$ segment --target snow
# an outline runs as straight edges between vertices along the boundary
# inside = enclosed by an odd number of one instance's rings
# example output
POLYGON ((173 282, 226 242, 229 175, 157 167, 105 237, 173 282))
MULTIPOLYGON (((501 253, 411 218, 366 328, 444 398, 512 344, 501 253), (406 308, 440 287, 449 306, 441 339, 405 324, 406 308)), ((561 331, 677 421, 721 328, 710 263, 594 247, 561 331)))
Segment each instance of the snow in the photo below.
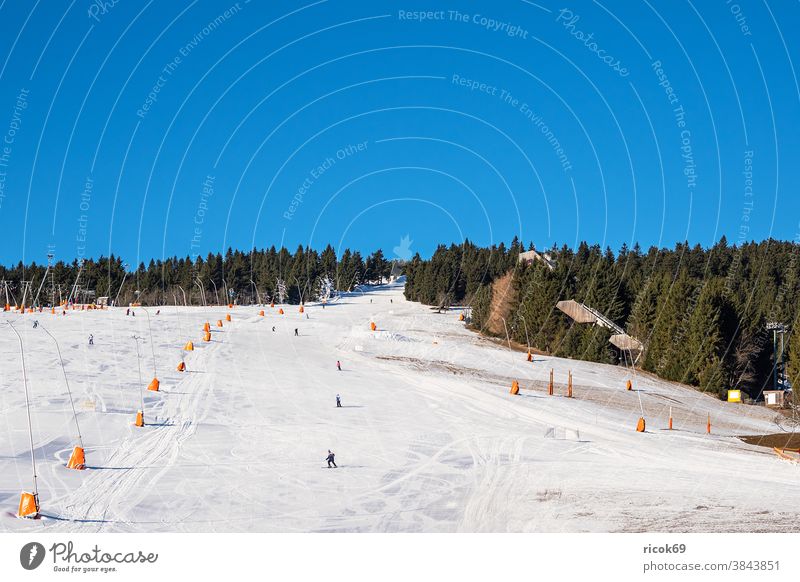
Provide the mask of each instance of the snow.
POLYGON ((0 315, 0 514, 0 531, 96 532, 299 531, 439 532, 532 531, 789 531, 796 529, 800 466, 779 459, 769 450, 742 443, 735 435, 774 433, 773 413, 761 407, 725 403, 685 387, 640 374, 634 379, 635 391, 625 391, 625 368, 540 356, 528 364, 524 355, 466 329, 455 310, 441 314, 402 298, 402 282, 351 293, 326 306, 306 305, 307 319, 296 306, 270 307, 163 307, 159 315, 150 309, 154 347, 142 308, 131 318, 122 310, 0 315), (28 371, 42 520, 15 519, 20 492, 31 488, 31 466, 18 343, 6 321, 12 321, 23 336, 28 371), (67 393, 52 340, 31 322, 36 318, 59 340, 85 445, 88 470, 75 472, 64 467, 77 437, 67 393), (146 427, 133 426, 141 392, 153 376, 153 347, 161 392, 144 392, 146 427), (640 400, 648 432, 635 433, 640 400), (201 325, 211 321, 213 342, 203 343, 201 325), (567 372, 573 373, 574 399, 565 398, 567 372), (550 368, 555 373, 556 396, 546 395, 550 368), (327 469, 327 449, 335 451, 338 469, 327 469), (213 324, 228 312, 233 320, 221 329, 213 324), (508 394, 514 378, 522 388, 519 397, 508 394), (189 372, 175 371, 183 354, 189 372), (665 431, 671 406, 675 430, 665 431), (138 362, 133 334, 142 337, 138 362), (704 434, 710 412, 713 434, 704 434), (191 338, 195 352, 181 351, 191 338), (335 394, 341 394, 343 407, 336 409, 335 394))

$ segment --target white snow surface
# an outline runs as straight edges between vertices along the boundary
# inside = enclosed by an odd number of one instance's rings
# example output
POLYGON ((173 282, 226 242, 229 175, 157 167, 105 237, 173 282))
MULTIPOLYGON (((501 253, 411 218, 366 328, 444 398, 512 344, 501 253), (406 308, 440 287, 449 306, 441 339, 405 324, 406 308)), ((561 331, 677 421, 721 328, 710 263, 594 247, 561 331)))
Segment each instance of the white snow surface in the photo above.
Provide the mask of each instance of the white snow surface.
POLYGON ((126 318, 124 309, 0 316, 0 531, 33 532, 368 532, 797 531, 800 466, 778 459, 771 450, 745 444, 735 435, 776 433, 772 412, 760 407, 725 403, 684 386, 637 374, 632 392, 624 390, 629 373, 623 368, 539 355, 529 364, 524 355, 466 329, 454 309, 444 314, 404 299, 402 284, 365 288, 327 305, 307 304, 307 317, 296 306, 256 307, 175 307, 149 308, 152 339, 143 308, 126 318), (21 492, 32 488, 30 449, 18 343, 7 322, 14 322, 24 339, 42 519, 15 518, 21 492), (59 340, 85 446, 88 468, 82 472, 64 468, 78 435, 53 340, 31 324, 36 319, 59 340), (144 393, 146 427, 133 426, 141 391, 154 375, 152 349, 162 391, 144 393), (213 342, 203 343, 201 325, 211 322, 213 342), (546 382, 553 368, 557 395, 547 396, 546 382), (635 432, 641 401, 647 432, 635 432), (335 451, 338 469, 326 468, 327 449, 335 451), (567 372, 573 373, 574 398, 566 399, 567 372), (513 379, 522 385, 519 397, 508 394, 513 379), (186 340, 194 340, 195 352, 182 352, 186 340), (142 337, 138 362, 133 334, 142 337), (189 371, 175 371, 183 355, 189 371), (706 414, 711 413, 712 433, 706 434, 706 414), (670 406, 675 430, 666 430, 670 406), (341 394, 343 408, 335 408, 335 394, 341 394))

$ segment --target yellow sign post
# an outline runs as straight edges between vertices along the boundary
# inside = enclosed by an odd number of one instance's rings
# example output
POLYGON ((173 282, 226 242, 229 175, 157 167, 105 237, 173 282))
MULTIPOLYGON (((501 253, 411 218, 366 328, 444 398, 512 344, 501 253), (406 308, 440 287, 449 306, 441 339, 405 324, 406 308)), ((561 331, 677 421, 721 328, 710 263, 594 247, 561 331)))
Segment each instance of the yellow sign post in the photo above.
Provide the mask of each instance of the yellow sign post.
POLYGON ((741 390, 728 390, 727 395, 727 402, 742 403, 741 396, 741 390))

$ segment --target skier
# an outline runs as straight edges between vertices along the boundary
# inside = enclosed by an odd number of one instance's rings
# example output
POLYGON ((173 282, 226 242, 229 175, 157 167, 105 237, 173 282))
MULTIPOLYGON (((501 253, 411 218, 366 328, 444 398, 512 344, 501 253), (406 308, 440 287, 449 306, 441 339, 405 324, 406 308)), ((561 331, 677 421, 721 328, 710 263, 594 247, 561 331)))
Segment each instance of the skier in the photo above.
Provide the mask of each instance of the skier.
POLYGON ((129 307, 126 311, 126 316, 130 316, 130 311, 131 311, 129 307))
POLYGON ((38 320, 34 320, 33 325, 33 327, 34 329, 38 327, 39 323, 38 320))
POLYGON ((295 328, 294 330, 294 334, 295 336, 299 336, 298 328, 295 328))
POLYGON ((309 315, 306 311, 306 315, 305 313, 307 319, 309 319, 309 315))
POLYGON ((272 328, 272 332, 275 332, 276 329, 274 325, 272 328))
POLYGON ((160 310, 161 309, 157 310, 156 314, 155 314, 156 316, 160 315, 160 310))
POLYGON ((91 333, 88 338, 88 344, 91 345, 89 346, 94 345, 93 340, 93 336, 91 333))
POLYGON ((338 407, 342 407, 341 402, 340 396, 338 393, 336 396, 336 406, 338 407))
POLYGON ((328 455, 326 459, 328 463, 328 468, 331 468, 331 464, 334 468, 337 468, 337 466, 334 459, 335 459, 335 454, 330 450, 328 450, 328 455))
POLYGON ((341 371, 341 365, 340 361, 337 360, 336 364, 337 366, 338 371, 341 371))

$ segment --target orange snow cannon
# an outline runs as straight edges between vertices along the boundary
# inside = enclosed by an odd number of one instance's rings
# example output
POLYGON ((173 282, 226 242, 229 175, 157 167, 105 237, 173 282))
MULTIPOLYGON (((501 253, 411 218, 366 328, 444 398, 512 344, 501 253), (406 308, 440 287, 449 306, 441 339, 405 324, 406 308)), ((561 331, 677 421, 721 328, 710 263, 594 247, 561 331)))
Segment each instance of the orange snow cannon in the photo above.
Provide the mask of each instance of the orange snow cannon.
POLYGON ((626 382, 626 390, 631 391, 632 389, 632 383, 630 379, 629 378, 626 382))
POLYGON ((232 319, 230 314, 226 314, 226 318, 225 318, 227 322, 230 322, 232 319))
POLYGON ((10 311, 10 306, 9 304, 5 304, 4 309, 5 313, 6 312, 10 311))
POLYGON ((203 331, 206 332, 210 332, 210 326, 209 322, 205 322, 203 327, 203 331))
POLYGON ((147 389, 150 391, 159 391, 160 383, 158 379, 154 378, 149 384, 147 389))
POLYGON ((218 327, 223 327, 223 325, 222 320, 217 320, 216 325, 218 327))
POLYGON ((527 354, 527 361, 532 363, 533 359, 531 351, 528 351, 527 354))
POLYGON ((511 387, 510 394, 514 395, 518 395, 519 393, 519 384, 517 380, 513 380, 511 387))
POLYGON ((186 367, 184 362, 182 361, 178 364, 177 369, 177 371, 182 372, 186 371, 186 367))
POLYGON ((141 410, 137 412, 135 423, 135 427, 143 427, 144 425, 144 420, 143 413, 141 410))
POLYGON ((271 308, 274 308, 275 306, 274 302, 273 301, 270 305, 271 308))
POLYGON ((211 335, 209 331, 206 331, 205 335, 204 333, 203 341, 208 342, 212 341, 211 340, 211 335))
POLYGON ((259 316, 264 316, 265 314, 264 310, 260 310, 259 312, 259 316))
POLYGON ((194 349, 193 342, 191 341, 189 341, 185 344, 184 349, 186 351, 193 351, 194 349))
POLYGON ((235 306, 231 303, 229 303, 228 306, 229 309, 231 309, 235 306))
POLYGON ((284 313, 284 311, 281 307, 278 312, 281 315, 285 314, 284 313))
POLYGON ((300 305, 299 309, 299 313, 304 313, 304 306, 302 305, 300 305))
POLYGON ((83 447, 75 446, 66 467, 70 469, 80 470, 84 470, 86 468, 85 463, 85 453, 83 447))
POLYGON ((463 313, 462 312, 459 316, 459 321, 464 321, 465 319, 465 317, 463 313))
POLYGON ((645 420, 644 418, 640 417, 638 420, 636 428, 637 433, 638 432, 645 432, 646 425, 645 420))
POLYGON ((26 492, 22 492, 17 517, 24 518, 37 518, 39 513, 39 507, 38 496, 35 494, 26 492))
POLYGON ((376 323, 374 322, 370 322, 370 327, 371 331, 376 331, 377 329, 376 323))

